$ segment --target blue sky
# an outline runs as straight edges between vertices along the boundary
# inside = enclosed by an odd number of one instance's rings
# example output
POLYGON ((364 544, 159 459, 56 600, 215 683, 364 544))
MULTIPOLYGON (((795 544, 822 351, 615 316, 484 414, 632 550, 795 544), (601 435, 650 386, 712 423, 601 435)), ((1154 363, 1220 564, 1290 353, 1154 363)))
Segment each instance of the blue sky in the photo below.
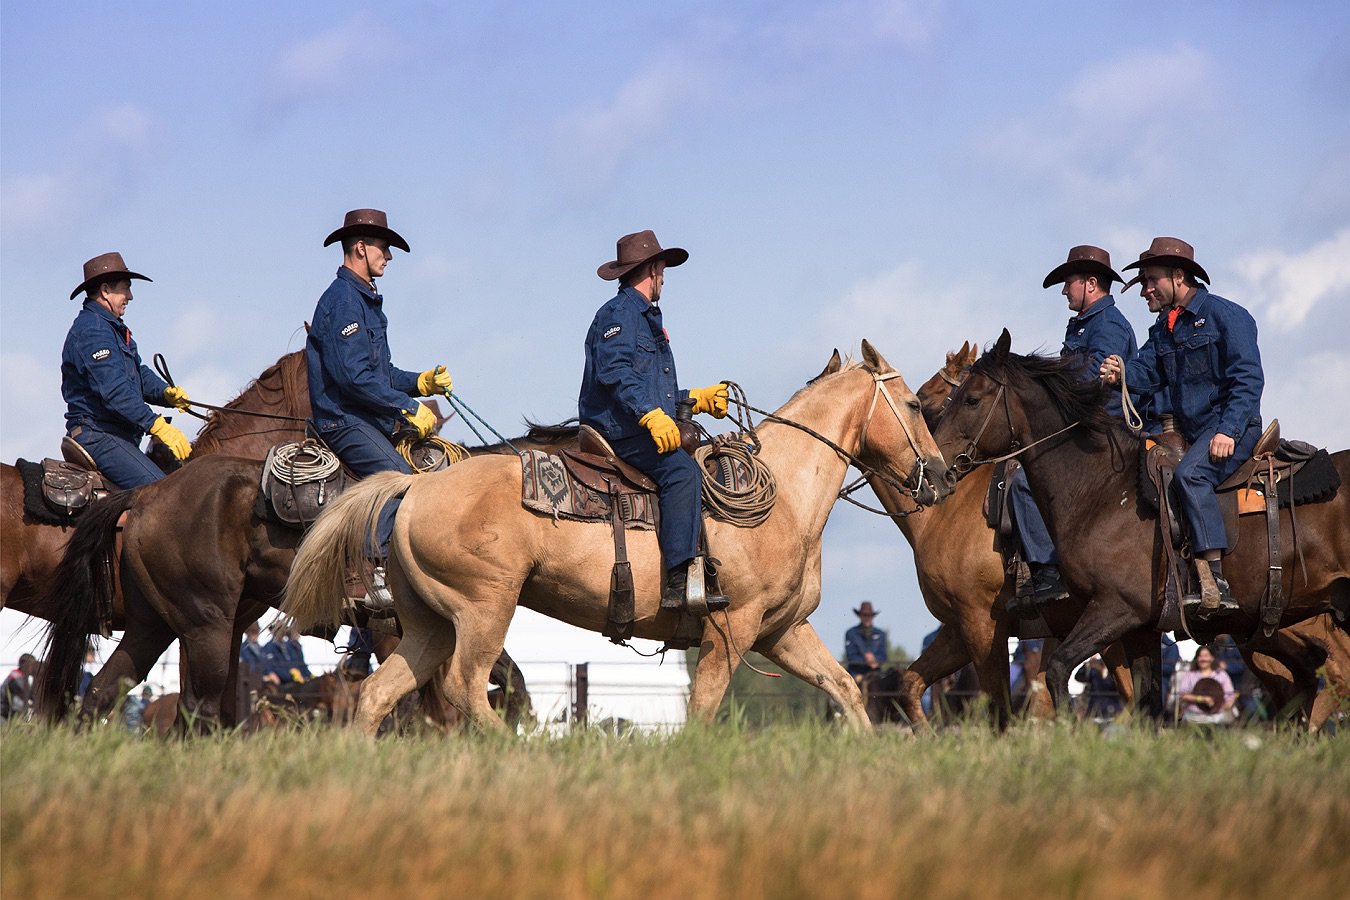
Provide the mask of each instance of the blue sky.
MULTIPOLYGON (((585 328, 610 289, 593 274, 621 234, 649 227, 692 257, 668 276, 663 308, 686 385, 736 379, 756 405, 774 407, 822 367, 834 346, 855 354, 865 336, 917 387, 963 339, 988 343, 1007 325, 1017 350, 1057 350, 1067 315, 1061 296, 1039 283, 1075 243, 1105 246, 1120 269, 1160 233, 1188 239, 1220 292, 1256 315, 1267 376, 1264 415, 1280 417, 1286 434, 1340 449, 1350 444, 1350 408, 1339 389, 1350 382, 1350 6, 1340 3, 1166 3, 776 2, 473 4, 289 4, 6 4, 0 37, 0 458, 53 454, 63 428, 58 361, 84 259, 114 248, 155 283, 139 285, 127 316, 144 354, 162 351, 194 398, 221 403, 290 348, 340 260, 321 240, 352 207, 379 206, 411 244, 382 279, 396 364, 415 369, 446 363, 463 398, 505 431, 574 414, 585 328)), ((918 595, 908 546, 890 523, 841 505, 826 531, 823 603, 812 621, 837 651, 859 601, 872 599, 894 641, 914 650, 933 623, 918 595)), ((562 632, 568 659, 603 654, 604 639, 562 632)), ((1150 320, 1136 292, 1121 301, 1140 338, 1150 320)))

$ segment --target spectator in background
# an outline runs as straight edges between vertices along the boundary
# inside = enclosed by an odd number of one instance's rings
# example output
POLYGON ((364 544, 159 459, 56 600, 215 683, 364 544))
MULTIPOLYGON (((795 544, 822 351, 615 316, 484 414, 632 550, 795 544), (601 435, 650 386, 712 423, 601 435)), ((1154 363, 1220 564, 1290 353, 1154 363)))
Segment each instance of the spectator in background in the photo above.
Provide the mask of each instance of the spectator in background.
POLYGON ((1165 703, 1169 702, 1172 695, 1172 684, 1174 675, 1181 662, 1181 654, 1176 642, 1169 633, 1162 633, 1161 638, 1161 692, 1165 703))
POLYGON ((95 671, 97 665, 95 652, 91 643, 86 649, 85 660, 79 684, 77 690, 77 699, 82 701, 92 681, 95 671))
POLYGON ((1179 709, 1179 720, 1193 724, 1226 725, 1233 721, 1233 709, 1237 696, 1227 672, 1218 667, 1216 655, 1210 646, 1202 645, 1197 649, 1196 654, 1188 670, 1175 677, 1173 705, 1179 709))
POLYGON ((1043 641, 1038 639, 1020 640, 1013 655, 1009 670, 1010 678, 1012 708, 1014 712, 1024 711, 1033 692, 1044 688, 1036 679, 1041 671, 1043 641))
POLYGON ((1249 676, 1245 660, 1231 635, 1222 634, 1214 641, 1213 647, 1218 667, 1227 673, 1237 695, 1235 714, 1245 717, 1254 712, 1255 703, 1253 695, 1253 679, 1249 676))
POLYGON ((136 733, 141 730, 145 711, 154 697, 153 689, 148 684, 143 687, 139 698, 129 693, 124 701, 122 710, 124 722, 129 731, 136 733))
POLYGON ((860 624, 849 629, 845 635, 845 654, 847 671, 857 679, 880 668, 882 664, 888 661, 887 647, 888 643, 885 631, 875 627, 873 623, 878 611, 874 609, 870 601, 864 601, 859 608, 853 610, 860 620, 860 624))
POLYGON ((246 627, 240 649, 239 666, 241 674, 250 674, 264 680, 279 684, 280 678, 271 668, 266 649, 259 643, 260 629, 258 624, 255 620, 246 627))
POLYGON ((274 628, 274 639, 264 648, 269 675, 275 676, 276 681, 282 685, 302 684, 311 678, 311 674, 306 664, 298 635, 288 625, 280 624, 274 628))
POLYGON ((21 656, 17 667, 9 673, 0 689, 0 718, 7 720, 21 720, 31 715, 34 703, 33 681, 37 671, 38 662, 33 655, 24 652, 21 656))
POLYGON ((1080 708, 1080 716, 1101 720, 1114 718, 1124 707, 1114 680, 1100 655, 1095 655, 1075 673, 1075 680, 1085 685, 1083 702, 1080 708))

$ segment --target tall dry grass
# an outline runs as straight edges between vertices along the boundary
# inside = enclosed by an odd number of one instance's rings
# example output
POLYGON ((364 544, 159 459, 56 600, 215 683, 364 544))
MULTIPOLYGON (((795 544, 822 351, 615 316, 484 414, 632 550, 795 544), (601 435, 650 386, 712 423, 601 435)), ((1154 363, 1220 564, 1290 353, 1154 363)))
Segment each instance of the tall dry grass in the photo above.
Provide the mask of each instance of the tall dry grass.
POLYGON ((981 728, 919 741, 896 734, 861 738, 809 725, 752 731, 732 727, 660 737, 616 738, 586 733, 562 739, 424 738, 366 742, 348 733, 320 730, 175 742, 139 740, 114 731, 77 735, 65 730, 8 729, 0 746, 0 891, 5 897, 256 896, 559 897, 1186 897, 1343 897, 1350 880, 1350 741, 1285 735, 1219 734, 1209 741, 1191 734, 1124 730, 1108 735, 1074 727, 1020 728, 1001 738, 981 728))

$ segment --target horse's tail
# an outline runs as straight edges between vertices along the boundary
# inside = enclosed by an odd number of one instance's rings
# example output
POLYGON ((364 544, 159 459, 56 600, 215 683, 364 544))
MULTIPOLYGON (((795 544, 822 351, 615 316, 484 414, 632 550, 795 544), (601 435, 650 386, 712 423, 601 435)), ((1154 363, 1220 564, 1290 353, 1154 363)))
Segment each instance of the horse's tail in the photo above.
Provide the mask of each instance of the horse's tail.
POLYGON ((63 720, 78 689, 89 637, 100 629, 97 612, 100 607, 111 609, 115 591, 112 577, 118 519, 133 505, 136 490, 115 493, 91 505, 80 519, 68 543, 64 556, 45 585, 38 603, 53 611, 47 631, 37 697, 39 712, 52 722, 63 720))
POLYGON ((345 583, 348 573, 360 573, 365 578, 364 565, 381 510, 391 500, 403 495, 411 485, 415 476, 394 472, 386 472, 369 476, 347 490, 321 514, 300 544, 287 581, 285 598, 280 610, 293 619, 297 628, 303 632, 317 625, 339 626, 345 592, 345 583))

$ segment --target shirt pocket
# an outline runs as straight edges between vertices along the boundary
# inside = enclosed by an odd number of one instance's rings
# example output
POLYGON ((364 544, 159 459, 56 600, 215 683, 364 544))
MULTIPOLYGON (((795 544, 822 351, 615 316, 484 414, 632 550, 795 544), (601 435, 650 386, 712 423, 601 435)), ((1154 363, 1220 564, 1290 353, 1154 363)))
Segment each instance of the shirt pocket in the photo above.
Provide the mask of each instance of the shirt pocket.
POLYGON ((635 341, 634 367, 639 374, 646 375, 652 372, 657 362, 658 350, 655 340, 645 336, 638 336, 635 341))
POLYGON ((1186 340, 1183 346, 1183 377, 1190 381, 1204 380, 1209 382, 1215 375, 1216 368, 1214 358, 1217 351, 1214 334, 1194 334, 1186 340))

